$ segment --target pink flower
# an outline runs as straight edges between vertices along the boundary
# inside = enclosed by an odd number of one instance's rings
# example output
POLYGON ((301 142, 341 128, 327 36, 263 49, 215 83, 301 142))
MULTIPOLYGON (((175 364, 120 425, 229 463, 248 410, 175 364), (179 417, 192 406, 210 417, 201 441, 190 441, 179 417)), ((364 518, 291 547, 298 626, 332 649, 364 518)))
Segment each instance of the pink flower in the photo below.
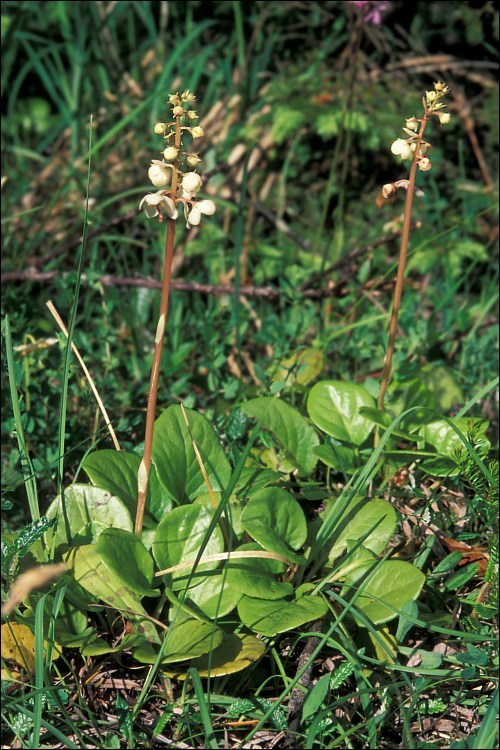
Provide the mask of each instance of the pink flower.
POLYGON ((350 4, 357 6, 363 11, 363 20, 366 22, 370 22, 377 26, 382 25, 382 13, 387 10, 390 4, 389 0, 349 0, 350 4))

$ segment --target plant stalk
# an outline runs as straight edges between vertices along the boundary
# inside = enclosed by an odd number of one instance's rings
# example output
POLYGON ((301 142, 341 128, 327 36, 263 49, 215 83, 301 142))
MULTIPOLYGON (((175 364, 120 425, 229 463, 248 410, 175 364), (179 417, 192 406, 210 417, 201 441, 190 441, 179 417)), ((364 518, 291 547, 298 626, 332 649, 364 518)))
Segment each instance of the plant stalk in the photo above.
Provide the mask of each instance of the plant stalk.
POLYGON ((151 460, 154 424, 155 420, 160 368, 164 341, 165 326, 168 312, 171 272, 174 247, 175 225, 175 220, 168 219, 164 260, 162 289, 159 316, 155 340, 155 347, 150 380, 147 409, 143 458, 138 472, 138 493, 135 526, 135 533, 140 539, 142 531, 151 460))
MULTIPOLYGON (((140 538, 142 533, 151 462, 153 437, 160 369, 168 310, 175 232, 175 220, 168 218, 167 227, 163 271, 162 287, 159 316, 155 338, 155 347, 150 380, 147 409, 143 457, 138 472, 138 493, 134 533, 140 538)), ((177 204, 177 188, 179 176, 179 159, 173 169, 172 181, 170 189, 170 198, 177 204)), ((181 116, 175 116, 175 135, 174 144, 179 152, 181 145, 181 116)))
POLYGON ((407 190, 400 249, 392 310, 389 328, 389 337, 382 376, 378 401, 378 409, 383 410, 386 392, 389 384, 392 368, 392 361, 397 333, 398 319, 400 309, 406 266, 410 231, 412 207, 419 150, 422 143, 424 131, 429 118, 427 111, 422 118, 409 175, 409 182, 407 190))

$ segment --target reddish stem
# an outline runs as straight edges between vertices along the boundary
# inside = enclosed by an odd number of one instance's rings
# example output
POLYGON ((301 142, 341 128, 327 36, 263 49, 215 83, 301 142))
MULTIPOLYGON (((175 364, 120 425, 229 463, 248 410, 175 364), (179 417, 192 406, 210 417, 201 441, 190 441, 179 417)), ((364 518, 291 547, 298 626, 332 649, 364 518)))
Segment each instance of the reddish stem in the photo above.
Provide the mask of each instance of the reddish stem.
POLYGON ((143 457, 139 471, 138 480, 138 494, 135 527, 135 532, 140 538, 142 531, 151 460, 154 424, 155 420, 160 368, 164 339, 164 334, 168 309, 172 263, 174 247, 175 220, 168 218, 163 273, 163 278, 159 317, 155 341, 155 348, 151 373, 148 399, 143 457))
POLYGON ((393 305, 389 328, 389 339, 385 357, 378 401, 378 408, 383 410, 385 396, 391 375, 393 354, 397 332, 398 319, 401 302, 406 265, 410 231, 412 206, 415 186, 415 178, 420 147, 422 143, 424 131, 429 118, 427 111, 421 121, 421 126, 418 136, 409 175, 409 182, 407 191, 401 239, 400 253, 398 261, 397 275, 395 284, 393 305))

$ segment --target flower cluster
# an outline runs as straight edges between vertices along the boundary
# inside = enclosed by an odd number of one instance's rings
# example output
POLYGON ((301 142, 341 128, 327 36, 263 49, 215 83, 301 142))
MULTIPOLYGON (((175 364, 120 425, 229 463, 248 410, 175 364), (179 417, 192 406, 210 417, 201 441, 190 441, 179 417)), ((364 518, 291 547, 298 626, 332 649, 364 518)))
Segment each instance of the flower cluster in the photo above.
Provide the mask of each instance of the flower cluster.
MULTIPOLYGON (((431 162, 427 154, 427 150, 432 147, 429 143, 421 139, 418 133, 419 125, 424 121, 413 117, 406 119, 406 126, 403 130, 409 138, 399 138, 394 141, 391 146, 391 152, 403 160, 411 159, 418 147, 417 164, 421 171, 427 171, 431 169, 431 162)), ((442 83, 434 83, 434 90, 427 91, 422 100, 424 111, 424 117, 427 121, 432 115, 438 118, 441 125, 448 124, 451 118, 449 113, 440 111, 446 106, 440 101, 449 91, 448 86, 442 83)))
POLYGON ((153 159, 148 170, 148 176, 155 188, 161 188, 157 192, 148 194, 141 200, 139 208, 143 210, 148 218, 158 218, 161 222, 164 216, 174 220, 178 217, 177 205, 180 201, 183 205, 187 228, 199 225, 203 215, 213 215, 216 209, 212 200, 198 200, 197 195, 202 187, 202 180, 196 171, 181 172, 181 160, 193 171, 202 160, 196 153, 182 151, 182 135, 188 133, 193 140, 200 138, 205 134, 202 126, 192 124, 198 117, 197 112, 189 107, 196 98, 194 94, 186 90, 182 94, 170 94, 169 101, 174 119, 171 123, 157 122, 154 127, 154 133, 164 138, 165 146, 162 152, 162 159, 153 159))

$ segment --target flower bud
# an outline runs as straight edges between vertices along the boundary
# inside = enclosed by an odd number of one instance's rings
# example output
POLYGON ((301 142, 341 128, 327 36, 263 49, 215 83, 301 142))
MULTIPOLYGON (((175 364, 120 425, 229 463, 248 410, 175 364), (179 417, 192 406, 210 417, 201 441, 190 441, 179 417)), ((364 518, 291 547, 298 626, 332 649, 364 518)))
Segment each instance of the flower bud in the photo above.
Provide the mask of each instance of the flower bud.
POLYGON ((200 138, 204 136, 204 131, 202 127, 200 126, 196 126, 192 128, 191 127, 190 131, 193 138, 194 139, 200 138))
POLYGON ((180 105, 176 105, 178 106, 174 106, 172 110, 173 115, 176 117, 182 116, 184 114, 184 110, 182 106, 180 105))
POLYGON ((164 149, 163 153, 164 159, 167 161, 171 161, 175 160, 178 156, 178 150, 174 146, 170 146, 164 149))
POLYGON ((169 104, 176 106, 181 104, 181 101, 178 95, 179 94, 170 94, 169 97, 169 104))
POLYGON ((426 95, 425 93, 427 104, 432 104, 438 97, 438 95, 436 91, 426 91, 426 95))
POLYGON ((183 102, 192 102, 196 100, 196 96, 188 90, 187 90, 182 93, 181 98, 183 102))
POLYGON ((188 119, 190 120, 194 120, 198 118, 197 112, 194 110, 188 110, 186 113, 188 119))
POLYGON ((196 167, 198 163, 202 161, 200 157, 196 154, 192 153, 187 155, 186 159, 186 163, 191 167, 196 167))
POLYGON ((154 126, 154 133, 160 135, 164 135, 167 128, 167 123, 157 122, 154 126))
POLYGON ((419 121, 414 117, 413 117, 406 119, 406 128, 407 128, 412 131, 416 132, 418 128, 419 121))
POLYGON ((449 87, 445 84, 441 82, 435 82, 434 85, 435 91, 441 96, 445 95, 445 94, 449 93, 449 87))
POLYGON ((162 163, 158 161, 153 162, 148 171, 148 176, 151 181, 155 187, 163 187, 167 185, 170 180, 170 176, 167 170, 161 166, 162 163))
POLYGON ((451 117, 450 113, 442 112, 438 112, 437 115, 439 119, 440 124, 443 125, 450 123, 451 117))
POLYGON ((182 182, 182 188, 185 193, 192 195, 196 195, 202 187, 202 182, 201 178, 197 173, 193 172, 189 172, 184 175, 182 182))

